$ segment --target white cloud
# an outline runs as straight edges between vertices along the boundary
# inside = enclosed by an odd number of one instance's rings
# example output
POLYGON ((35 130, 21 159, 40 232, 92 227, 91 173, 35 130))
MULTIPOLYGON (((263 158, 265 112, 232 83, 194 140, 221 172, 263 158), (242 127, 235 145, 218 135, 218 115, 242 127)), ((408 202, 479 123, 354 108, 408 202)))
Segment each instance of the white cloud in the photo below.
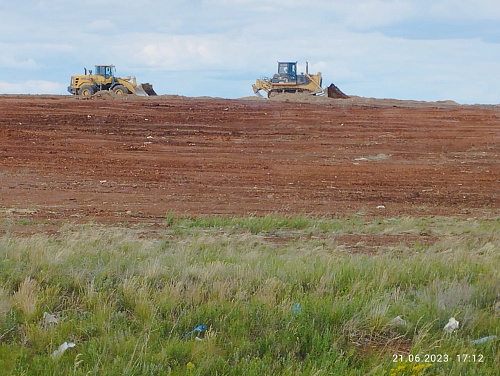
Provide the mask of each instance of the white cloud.
POLYGON ((67 87, 59 82, 53 82, 41 80, 28 80, 30 81, 19 82, 17 83, 0 81, 0 93, 5 94, 60 94, 67 87))
MULTIPOLYGON (((46 43, 31 43, 0 43, 0 68, 20 70, 29 70, 34 71, 41 68, 43 64, 39 62, 46 58, 50 59, 61 54, 65 54, 77 48, 74 46, 64 44, 46 43)), ((0 79, 2 73, 0 70, 0 79)))
POLYGON ((88 25, 88 30, 92 32, 115 31, 119 30, 118 29, 115 23, 109 20, 105 19, 98 19, 93 21, 88 25))
POLYGON ((27 69, 32 70, 37 68, 37 65, 34 59, 32 58, 21 59, 17 59, 16 56, 8 55, 4 54, 6 55, 0 55, 0 67, 6 68, 27 69))
POLYGON ((439 18, 463 20, 500 20, 500 8, 497 0, 477 0, 473 1, 467 0, 438 0, 436 1, 430 1, 429 12, 432 16, 439 18))
POLYGON ((399 22, 409 18, 414 14, 414 7, 411 1, 391 0, 393 1, 373 0, 369 0, 365 1, 357 1, 351 2, 346 6, 344 18, 344 24, 347 26, 357 30, 368 30, 380 26, 390 25, 396 22, 399 22))
POLYGON ((120 58, 125 60, 128 55, 133 65, 145 65, 156 69, 175 70, 179 70, 206 69, 224 62, 220 59, 223 55, 222 50, 223 45, 219 36, 175 35, 167 35, 151 34, 137 34, 127 37, 129 41, 127 45, 123 44, 112 47, 120 58))

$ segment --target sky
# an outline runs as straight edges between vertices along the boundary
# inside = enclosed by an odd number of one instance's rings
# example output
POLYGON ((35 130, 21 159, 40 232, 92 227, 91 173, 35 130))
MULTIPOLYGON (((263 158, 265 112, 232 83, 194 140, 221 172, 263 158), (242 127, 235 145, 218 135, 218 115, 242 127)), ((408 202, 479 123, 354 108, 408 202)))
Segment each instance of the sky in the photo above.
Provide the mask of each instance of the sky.
POLYGON ((55 94, 66 95, 71 75, 84 73, 84 68, 93 69, 94 64, 115 64, 118 76, 136 76, 138 82, 150 82, 158 94, 236 98, 254 95, 251 86, 255 79, 276 73, 278 61, 298 61, 298 71, 305 71, 305 61, 309 62, 309 73, 322 72, 324 87, 334 82, 345 94, 366 97, 434 101, 452 100, 464 104, 500 104, 500 7, 497 0, 197 0, 78 0, 23 0, 0 8, 0 94, 55 94))

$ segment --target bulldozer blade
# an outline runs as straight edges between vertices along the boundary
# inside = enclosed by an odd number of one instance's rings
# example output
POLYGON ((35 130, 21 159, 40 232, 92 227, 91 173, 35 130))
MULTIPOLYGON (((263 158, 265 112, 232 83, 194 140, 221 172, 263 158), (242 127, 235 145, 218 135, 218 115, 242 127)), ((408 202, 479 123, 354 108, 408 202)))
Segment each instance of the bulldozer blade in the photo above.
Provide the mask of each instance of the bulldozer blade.
POLYGON ((135 94, 139 96, 155 96, 157 95, 155 91, 154 90, 152 85, 148 83, 142 83, 135 87, 135 94))
POLYGON ((254 92, 257 96, 262 97, 262 94, 260 93, 260 89, 255 86, 257 85, 253 84, 252 87, 254 92))
POLYGON ((328 97, 333 98, 335 98, 346 99, 350 97, 348 96, 341 91, 336 85, 332 83, 331 85, 326 88, 327 94, 328 97))

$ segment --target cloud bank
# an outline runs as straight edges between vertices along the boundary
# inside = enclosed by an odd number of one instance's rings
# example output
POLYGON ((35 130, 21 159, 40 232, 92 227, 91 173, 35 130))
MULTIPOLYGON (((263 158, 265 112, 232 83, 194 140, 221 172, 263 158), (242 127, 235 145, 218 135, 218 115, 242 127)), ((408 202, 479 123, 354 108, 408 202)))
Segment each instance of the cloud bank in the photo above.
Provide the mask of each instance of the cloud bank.
POLYGON ((257 77, 274 74, 277 61, 298 61, 302 66, 309 60, 311 71, 322 71, 325 85, 333 82, 345 92, 352 95, 423 100, 454 100, 461 103, 500 103, 500 81, 497 73, 500 54, 500 7, 492 0, 467 1, 457 0, 356 0, 348 2, 336 0, 312 0, 308 2, 293 0, 195 0, 191 1, 171 0, 167 2, 148 0, 142 2, 110 0, 106 2, 96 1, 41 0, 15 3, 7 10, 0 11, 0 50, 0 93, 37 93, 66 94, 66 87, 72 74, 81 74, 84 67, 90 68, 95 64, 115 63, 119 75, 136 75, 139 82, 152 82, 158 93, 194 96, 209 95, 230 98, 252 95, 251 85, 257 77))

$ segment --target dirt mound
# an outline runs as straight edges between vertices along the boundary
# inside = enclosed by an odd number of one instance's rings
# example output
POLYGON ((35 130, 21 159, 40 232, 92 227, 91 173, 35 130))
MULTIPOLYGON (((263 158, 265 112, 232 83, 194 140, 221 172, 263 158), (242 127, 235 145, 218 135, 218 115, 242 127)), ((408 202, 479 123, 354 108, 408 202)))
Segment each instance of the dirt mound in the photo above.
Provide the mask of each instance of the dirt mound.
POLYGON ((116 94, 112 91, 108 90, 100 90, 93 94, 90 98, 95 99, 122 99, 127 96, 126 95, 120 94, 116 94))
MULTIPOLYGON (((177 96, 140 97, 120 96, 120 100, 76 100, 71 96, 1 96, 0 101, 0 144, 1 210, 16 209, 17 216, 42 223, 102 221, 107 222, 162 222, 166 213, 241 215, 274 213, 328 215, 353 214, 392 217, 411 215, 500 215, 499 163, 500 143, 498 132, 499 107, 462 106, 452 103, 430 103, 354 97, 346 99, 291 95, 269 99, 253 100, 200 99, 177 96)), ((92 98, 117 99, 112 93, 104 92, 92 98)))

